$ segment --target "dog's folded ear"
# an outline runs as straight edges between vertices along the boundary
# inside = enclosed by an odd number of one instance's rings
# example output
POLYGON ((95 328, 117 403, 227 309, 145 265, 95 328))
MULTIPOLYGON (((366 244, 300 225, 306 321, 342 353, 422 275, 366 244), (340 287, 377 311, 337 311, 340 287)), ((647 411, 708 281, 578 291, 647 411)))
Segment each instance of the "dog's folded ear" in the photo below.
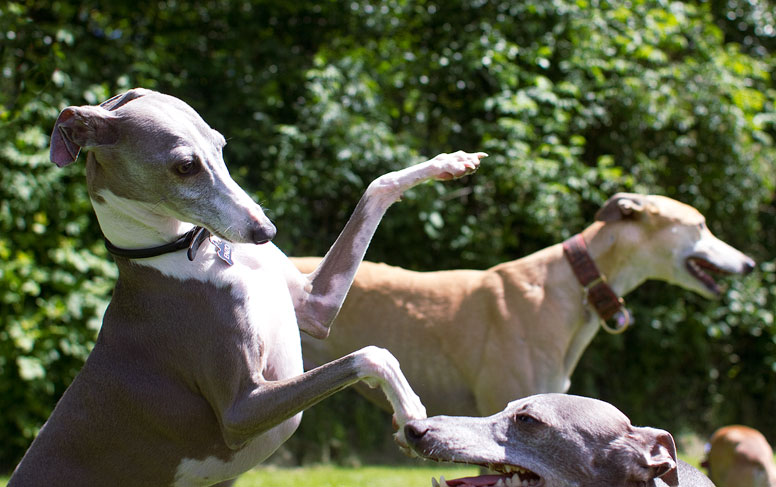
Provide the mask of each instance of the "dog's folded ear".
POLYGON ((666 484, 671 487, 678 487, 679 483, 677 465, 677 455, 675 443, 671 434, 666 431, 654 428, 646 427, 636 428, 637 436, 644 449, 644 453, 640 471, 647 473, 647 478, 642 480, 651 480, 659 478, 666 484))
POLYGON ((643 195, 628 193, 617 193, 606 201, 602 207, 598 211, 595 216, 595 220, 607 222, 619 220, 637 215, 644 211, 646 205, 646 201, 643 195))
POLYGON ((113 144, 118 141, 118 132, 114 126, 116 117, 109 112, 116 110, 129 102, 153 92, 142 88, 136 88, 106 100, 98 106, 68 107, 61 112, 56 122, 51 136, 50 159, 59 167, 63 167, 75 161, 81 149, 113 144))
POLYGON ((113 144, 118 141, 118 132, 115 128, 115 116, 105 109, 98 106, 66 107, 58 117, 51 135, 50 160, 59 167, 63 167, 75 161, 81 149, 113 144))
POLYGON ((154 93, 150 90, 139 88, 134 88, 124 93, 116 95, 100 104, 100 107, 110 111, 116 110, 131 101, 141 97, 149 93, 154 93))

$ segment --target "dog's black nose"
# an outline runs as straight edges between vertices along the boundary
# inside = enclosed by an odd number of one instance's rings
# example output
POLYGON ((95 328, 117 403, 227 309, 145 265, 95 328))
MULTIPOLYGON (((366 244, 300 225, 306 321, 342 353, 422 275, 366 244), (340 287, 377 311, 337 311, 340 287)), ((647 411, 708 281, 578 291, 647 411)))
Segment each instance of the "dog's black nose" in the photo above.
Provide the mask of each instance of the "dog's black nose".
POLYGON ((409 444, 417 444, 425 435, 429 429, 421 424, 410 422, 405 425, 404 430, 404 434, 406 439, 409 444))
POLYGON ((272 223, 268 222, 258 226, 252 231, 251 236, 251 240, 256 244, 264 244, 268 242, 274 238, 277 232, 276 227, 272 223))
POLYGON ((743 274, 747 275, 751 273, 754 269, 755 267, 755 263, 753 260, 749 259, 744 263, 743 268, 743 274))

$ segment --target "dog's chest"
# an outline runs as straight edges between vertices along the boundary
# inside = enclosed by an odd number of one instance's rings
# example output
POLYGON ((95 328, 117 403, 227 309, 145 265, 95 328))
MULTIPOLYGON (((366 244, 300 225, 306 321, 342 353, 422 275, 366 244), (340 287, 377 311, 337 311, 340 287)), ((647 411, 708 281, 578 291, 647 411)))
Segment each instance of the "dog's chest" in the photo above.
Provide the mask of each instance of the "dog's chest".
MULTIPOLYGON (((197 289, 207 289, 201 299, 209 308, 217 307, 223 310, 215 314, 211 329, 204 336, 209 336, 207 347, 219 352, 206 361, 216 368, 230 361, 236 364, 235 373, 251 373, 261 380, 279 380, 303 374, 303 369, 299 331, 282 261, 278 262, 279 251, 270 247, 238 246, 234 249, 232 266, 213 258, 210 248, 196 258, 204 267, 198 278, 204 285, 197 289)), ((183 458, 177 466, 175 485, 204 485, 208 479, 223 479, 239 474, 262 461, 290 436, 299 424, 301 413, 260 435, 238 451, 227 457, 220 455, 207 455, 183 458)), ((220 373, 226 378, 229 368, 220 373)))
POLYGON ((230 296, 245 312, 247 332, 251 334, 256 343, 260 343, 264 379, 273 380, 299 375, 303 372, 300 335, 296 320, 295 312, 282 266, 277 260, 277 250, 270 247, 238 246, 235 250, 235 264, 223 270, 221 278, 230 290, 230 296))
POLYGON ((232 345, 238 347, 253 345, 260 362, 251 364, 252 370, 262 370, 265 379, 272 380, 298 375, 303 372, 299 331, 287 281, 288 264, 285 255, 272 244, 260 245, 232 244, 232 266, 218 258, 214 246, 202 246, 194 262, 187 262, 184 254, 155 261, 152 266, 165 275, 185 282, 200 281, 205 295, 199 297, 200 301, 209 303, 209 307, 217 307, 224 310, 215 317, 218 323, 208 324, 208 333, 215 334, 234 333, 236 338, 232 345))

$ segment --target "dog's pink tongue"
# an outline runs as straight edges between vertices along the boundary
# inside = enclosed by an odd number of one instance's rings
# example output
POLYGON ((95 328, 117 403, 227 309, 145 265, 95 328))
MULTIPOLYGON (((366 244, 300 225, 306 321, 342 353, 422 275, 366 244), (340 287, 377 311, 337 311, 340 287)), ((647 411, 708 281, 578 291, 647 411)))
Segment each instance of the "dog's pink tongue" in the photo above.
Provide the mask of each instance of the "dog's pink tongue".
POLYGON ((494 485, 504 476, 498 475, 481 475, 483 476, 470 477, 448 480, 446 482, 449 487, 485 487, 494 485))

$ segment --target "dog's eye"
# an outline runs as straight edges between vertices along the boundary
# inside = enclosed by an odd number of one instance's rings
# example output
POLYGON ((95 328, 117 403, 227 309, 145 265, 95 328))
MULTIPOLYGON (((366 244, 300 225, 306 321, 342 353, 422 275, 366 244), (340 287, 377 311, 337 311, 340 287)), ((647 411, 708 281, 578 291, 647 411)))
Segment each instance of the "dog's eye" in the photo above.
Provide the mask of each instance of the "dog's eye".
POLYGON ((176 171, 181 175, 191 175, 197 172, 198 168, 197 160, 191 159, 190 160, 186 160, 176 165, 176 171))
POLYGON ((534 417, 529 414, 525 413, 520 413, 515 416, 517 421, 527 424, 536 424, 540 423, 540 421, 534 417))

